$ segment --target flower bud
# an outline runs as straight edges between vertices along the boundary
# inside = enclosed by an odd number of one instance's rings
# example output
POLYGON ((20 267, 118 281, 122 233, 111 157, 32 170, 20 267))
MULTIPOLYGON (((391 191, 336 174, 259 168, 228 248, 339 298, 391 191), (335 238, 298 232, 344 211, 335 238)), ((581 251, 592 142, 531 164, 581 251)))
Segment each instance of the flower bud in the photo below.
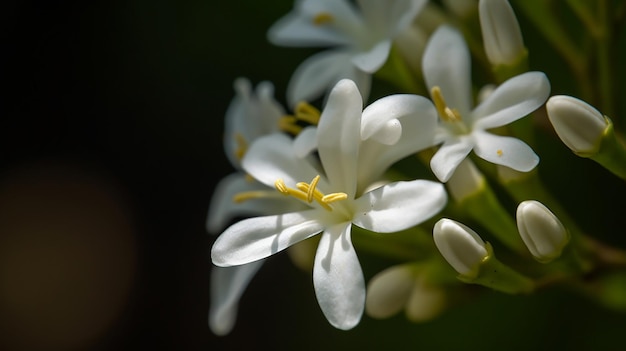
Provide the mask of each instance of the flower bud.
POLYGON ((479 0, 479 16, 485 51, 489 61, 494 65, 514 65, 525 55, 526 51, 518 22, 514 12, 511 6, 507 0, 479 0))
POLYGON ((403 264, 388 268, 375 275, 368 284, 365 309, 368 315, 374 318, 389 318, 404 309, 407 318, 414 322, 426 321, 435 317, 445 308, 445 293, 441 287, 427 283, 425 273, 413 264, 403 264))
POLYGON ((459 203, 460 203, 471 196, 485 189, 485 178, 482 174, 470 159, 466 157, 459 165, 446 184, 449 192, 452 198, 459 203))
POLYGON ((539 262, 546 263, 560 256, 563 249, 569 241, 570 235, 558 218, 546 207, 540 202, 533 200, 522 201, 518 206, 516 214, 518 230, 522 239, 530 252, 539 262))
POLYGON ((592 106, 581 100, 570 96, 562 95, 557 95, 552 97, 546 102, 546 107, 549 119, 558 136, 562 140, 565 145, 577 154, 588 155, 596 153, 599 149, 602 138, 609 123, 600 112, 592 106))
POLYGON ((480 264, 489 257, 489 252, 484 241, 480 237, 477 233, 465 225, 450 219, 442 218, 434 225, 433 234, 435 245, 446 260, 457 272, 463 276, 471 277, 477 275, 480 264))

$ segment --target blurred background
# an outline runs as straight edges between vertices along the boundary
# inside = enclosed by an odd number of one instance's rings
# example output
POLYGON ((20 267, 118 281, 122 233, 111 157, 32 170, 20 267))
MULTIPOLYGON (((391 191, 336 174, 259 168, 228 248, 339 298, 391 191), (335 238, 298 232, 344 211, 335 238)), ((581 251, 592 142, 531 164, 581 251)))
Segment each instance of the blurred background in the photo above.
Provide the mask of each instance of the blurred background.
MULTIPOLYGON (((210 198, 217 181, 233 170, 223 153, 221 136, 225 111, 233 95, 232 80, 243 75, 255 83, 269 79, 275 84, 277 100, 284 101, 284 89, 293 70, 313 50, 272 47, 265 39, 266 28, 292 8, 292 1, 199 1, 138 0, 122 1, 50 1, 8 0, 0 11, 0 83, 3 89, 0 102, 0 350, 135 350, 141 348, 181 350, 227 350, 250 349, 300 350, 371 349, 401 350, 418 349, 546 350, 555 348, 617 350, 626 325, 626 315, 608 311, 580 296, 556 289, 523 298, 489 292, 431 322, 411 325, 401 315, 384 321, 367 318, 351 332, 338 331, 327 324, 316 303, 309 275, 294 268, 285 255, 276 255, 262 268, 243 297, 236 329, 226 337, 215 337, 207 326, 211 237, 204 228, 210 198)), ((603 170, 575 157, 556 140, 547 137, 541 146, 545 177, 567 204, 611 200, 624 194, 623 183, 607 176, 603 170), (580 184, 605 184, 602 188, 580 184)), ((623 207, 591 214, 571 205, 587 229, 599 223, 602 234, 624 226, 623 207)), ((531 49, 531 65, 555 77, 563 77, 559 61, 533 61, 535 53, 550 49, 523 27, 525 38, 531 49)), ((366 277, 376 273, 381 263, 363 256, 366 277)), ((554 93, 567 93, 566 78, 554 86, 554 93)), ((603 238, 624 245, 622 235, 603 238)))

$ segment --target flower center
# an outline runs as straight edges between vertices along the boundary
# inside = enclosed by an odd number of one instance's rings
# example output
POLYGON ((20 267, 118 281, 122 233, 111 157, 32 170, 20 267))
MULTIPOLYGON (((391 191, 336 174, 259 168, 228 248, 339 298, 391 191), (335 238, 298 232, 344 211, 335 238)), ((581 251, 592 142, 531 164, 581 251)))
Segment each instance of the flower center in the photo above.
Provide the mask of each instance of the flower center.
POLYGON ((319 121, 321 113, 317 108, 305 102, 300 102, 295 107, 293 115, 284 115, 279 121, 279 128, 284 131, 295 135, 299 134, 303 128, 302 124, 317 125, 319 121))
POLYGON ((321 26, 326 24, 331 23, 334 21, 334 17, 331 13, 325 12, 321 12, 314 16, 312 20, 313 24, 317 26, 321 26))
POLYGON ((276 189, 281 193, 285 195, 292 196, 304 202, 311 203, 315 200, 318 203, 325 209, 332 212, 331 204, 338 201, 347 199, 347 194, 342 192, 324 194, 316 188, 320 178, 320 175, 316 175, 310 183, 302 182, 297 183, 295 188, 288 188, 282 179, 276 180, 275 185, 276 189))
POLYGON ((462 119, 462 116, 456 108, 450 108, 446 103, 444 99, 439 86, 434 86, 431 90, 431 96, 436 108, 439 115, 442 121, 446 122, 446 125, 451 127, 452 131, 458 134, 468 134, 468 130, 462 119))

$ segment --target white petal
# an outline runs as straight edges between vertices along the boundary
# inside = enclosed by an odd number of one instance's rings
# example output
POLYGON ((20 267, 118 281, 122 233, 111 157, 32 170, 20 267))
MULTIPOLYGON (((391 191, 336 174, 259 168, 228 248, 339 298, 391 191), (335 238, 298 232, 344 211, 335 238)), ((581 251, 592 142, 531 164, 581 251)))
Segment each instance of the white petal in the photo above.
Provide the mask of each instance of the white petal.
POLYGON ((304 16, 300 14, 290 13, 281 18, 270 27, 267 34, 268 39, 272 44, 280 46, 301 47, 327 46, 346 45, 351 44, 351 38, 338 31, 334 28, 330 26, 316 26, 313 22, 312 18, 304 16))
POLYGON ((539 158, 529 146, 517 138, 494 135, 483 131, 474 131, 475 141, 474 152, 480 157, 487 161, 508 167, 521 172, 527 172, 533 169, 539 162, 539 158))
POLYGON ((293 106, 302 101, 310 102, 320 97, 342 78, 349 78, 354 75, 355 68, 351 60, 352 54, 346 51, 332 50, 328 50, 315 54, 308 58, 299 65, 293 74, 288 85, 287 92, 288 105, 293 106))
MULTIPOLYGON (((437 114, 433 105, 427 98, 420 97, 421 103, 416 104, 416 113, 397 118, 402 127, 401 132, 402 134, 399 140, 391 146, 384 145, 370 139, 366 140, 361 147, 359 159, 359 186, 365 186, 369 183, 376 180, 382 174, 394 163, 410 155, 435 145, 435 134, 437 127, 437 114)), ((375 115, 368 112, 370 106, 364 111, 363 118, 364 123, 366 119, 366 111, 368 116, 375 115)), ((391 112, 396 108, 390 107, 391 112)))
POLYGON ((250 218, 238 222, 229 227, 218 237, 213 246, 211 252, 212 261, 215 265, 224 267, 245 264, 270 256, 294 244, 318 233, 325 228, 319 219, 321 210, 313 210, 290 213, 280 215, 250 218))
POLYGON ((278 133, 259 138, 252 144, 242 161, 242 167, 256 179, 273 189, 276 181, 280 178, 289 186, 293 187, 298 182, 304 181, 308 182, 319 173, 313 166, 295 154, 292 139, 282 133, 278 133))
POLYGON ((297 157, 304 158, 314 152, 317 148, 317 127, 311 126, 307 126, 295 137, 293 145, 294 151, 297 157))
POLYGON ((220 267, 214 266, 211 271, 211 305, 209 311, 209 325, 212 331, 217 335, 226 335, 231 331, 236 321, 238 305, 240 299, 247 286, 258 270, 263 265, 264 260, 254 262, 240 266, 228 267, 220 267))
POLYGON ((337 83, 330 93, 328 100, 322 112, 318 126, 317 135, 318 152, 329 182, 332 186, 327 192, 345 192, 349 198, 353 198, 356 190, 356 178, 358 151, 361 140, 360 135, 360 124, 362 109, 362 98, 354 81, 344 79, 337 83))
POLYGON ((368 315, 374 318, 387 318, 393 316, 404 308, 408 301, 415 284, 415 279, 411 265, 397 265, 386 269, 375 275, 368 283, 366 302, 365 308, 368 315))
POLYGON ((377 71, 386 61, 388 57, 391 47, 391 40, 385 40, 378 43, 372 48, 367 52, 360 53, 354 56, 352 59, 353 64, 359 68, 359 69, 368 73, 373 73, 377 71))
POLYGON ((437 151, 431 159, 430 164, 431 169, 437 178, 442 182, 447 182, 450 178, 458 166, 472 150, 473 144, 469 138, 459 138, 444 142, 444 143, 437 151))
POLYGON ((381 32, 391 37, 398 33, 410 25, 414 18, 426 3, 426 0, 388 0, 384 1, 376 0, 356 0, 369 28, 372 27, 381 32))
POLYGON ((427 87, 430 89, 435 86, 439 86, 446 102, 449 107, 457 109, 462 117, 468 115, 471 109, 472 105, 470 54, 467 46, 460 32, 447 25, 441 25, 431 36, 426 46, 422 63, 422 68, 427 87))
POLYGON ((253 199, 236 204, 233 200, 234 195, 244 192, 255 191, 276 191, 272 188, 269 188, 264 184, 254 181, 250 181, 244 173, 233 173, 223 178, 217 185, 212 196, 207 217, 206 228, 209 233, 216 234, 223 230, 229 222, 238 216, 247 215, 265 215, 289 212, 292 212, 300 207, 297 200, 282 196, 278 196, 275 198, 263 198, 253 199))
POLYGON ((316 253, 313 274, 313 280, 315 292, 319 305, 330 324, 339 329, 348 330, 359 324, 364 308, 365 300, 365 285, 363 275, 359 261, 351 241, 351 223, 342 223, 329 228, 323 233, 316 253))
POLYGON ((444 187, 441 183, 425 180, 415 180, 413 181, 391 183, 367 193, 355 201, 356 208, 353 223, 363 228, 380 233, 388 233, 403 230, 416 225, 430 218, 439 212, 445 205, 447 201, 447 195, 444 187))
POLYGON ((523 74, 516 76, 504 82, 494 91, 472 112, 473 119, 475 123, 474 128, 486 129, 499 127, 508 124, 529 114, 544 104, 550 93, 550 84, 545 74, 541 72, 528 72, 523 74))
POLYGON ((395 94, 378 99, 365 108, 362 113, 361 132, 361 137, 364 141, 390 125, 387 122, 397 120, 402 117, 413 118, 427 124, 426 128, 433 128, 435 125, 436 115, 428 114, 424 118, 422 115, 424 110, 428 110, 435 111, 430 101, 422 96, 407 94, 395 94))

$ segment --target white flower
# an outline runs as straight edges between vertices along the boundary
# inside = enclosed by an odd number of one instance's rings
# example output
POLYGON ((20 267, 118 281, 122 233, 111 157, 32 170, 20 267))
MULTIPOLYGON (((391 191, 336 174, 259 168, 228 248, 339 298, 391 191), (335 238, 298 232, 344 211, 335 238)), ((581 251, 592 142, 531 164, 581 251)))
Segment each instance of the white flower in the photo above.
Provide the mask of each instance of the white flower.
POLYGON ((604 134, 609 124, 602 114, 596 108, 581 100, 571 96, 561 95, 551 96, 546 105, 547 112, 550 121, 557 134, 566 146, 576 153, 581 154, 592 154, 598 151, 604 134))
POLYGON ((528 200, 520 203, 517 208, 516 215, 517 224, 520 235, 532 255, 540 262, 548 262, 560 256, 563 249, 569 241, 570 237, 569 233, 560 221, 548 208, 538 201, 532 200, 528 200))
POLYGON ((255 92, 252 91, 250 80, 243 78, 237 78, 234 83, 234 87, 236 94, 226 111, 224 133, 224 149, 229 160, 236 169, 240 169, 240 162, 250 144, 258 137, 279 131, 279 121, 285 114, 284 110, 273 96, 273 86, 268 80, 258 84, 255 92))
POLYGON ((309 47, 315 46, 324 47, 332 47, 332 49, 318 53, 306 60, 297 68, 289 84, 287 96, 290 107, 301 101, 311 101, 320 96, 341 79, 346 78, 356 82, 364 98, 368 97, 371 83, 371 74, 377 71, 386 61, 394 38, 410 26, 411 22, 426 2, 425 0, 357 0, 358 9, 351 2, 344 0, 301 0, 296 2, 293 11, 277 21, 268 32, 268 38, 274 45, 309 47))
MULTIPOLYGON (((279 131, 279 121, 284 115, 283 108, 273 99, 273 86, 268 82, 261 82, 253 94, 250 82, 244 78, 237 78, 234 84, 236 94, 226 112, 225 121, 224 146, 227 157, 237 171, 225 177, 217 184, 212 196, 207 217, 206 228, 209 233, 218 233, 233 219, 239 216, 283 213, 300 205, 296 200, 277 195, 274 190, 248 177, 241 169, 241 160, 252 142, 259 137, 279 131)), ((209 326, 216 335, 227 335, 232 329, 236 320, 237 306, 240 298, 248 284, 264 261, 258 261, 246 265, 224 268, 214 266, 211 272, 211 300, 209 312, 209 326)))
POLYGON ((548 97, 551 85, 543 72, 528 72, 509 79, 498 87, 482 102, 474 108, 472 100, 470 54, 462 35, 456 30, 444 24, 431 37, 424 54, 423 67, 426 84, 431 91, 431 96, 441 117, 440 127, 436 137, 441 146, 431 160, 431 169, 441 182, 447 181, 461 161, 473 150, 480 157, 490 162, 525 172, 533 169, 539 163, 539 158, 528 145, 516 138, 492 134, 485 130, 506 125, 527 115, 542 105, 548 97))
POLYGON ((447 218, 441 218, 435 225, 433 231, 433 236, 435 244, 442 255, 451 266, 461 275, 470 277, 477 274, 480 264, 487 258, 489 254, 485 243, 475 231, 463 224, 447 218))
POLYGON ((318 127, 318 152, 324 174, 304 159, 298 157, 294 154, 291 140, 286 136, 278 134, 258 139, 243 160, 243 168, 260 181, 269 185, 275 185, 280 192, 300 199, 309 209, 285 214, 252 218, 238 222, 226 229, 215 242, 211 254, 213 263, 219 266, 230 266, 250 263, 277 253, 294 244, 322 232, 315 257, 313 272, 314 287, 319 304, 325 316, 332 325, 341 329, 350 329, 359 323, 364 308, 365 288, 363 274, 351 240, 351 224, 373 231, 383 233, 399 231, 415 225, 429 218, 441 210, 447 201, 445 190, 442 184, 424 180, 392 183, 357 196, 357 182, 358 162, 361 142, 360 138, 362 107, 362 98, 354 83, 343 79, 332 90, 321 117, 318 127))

